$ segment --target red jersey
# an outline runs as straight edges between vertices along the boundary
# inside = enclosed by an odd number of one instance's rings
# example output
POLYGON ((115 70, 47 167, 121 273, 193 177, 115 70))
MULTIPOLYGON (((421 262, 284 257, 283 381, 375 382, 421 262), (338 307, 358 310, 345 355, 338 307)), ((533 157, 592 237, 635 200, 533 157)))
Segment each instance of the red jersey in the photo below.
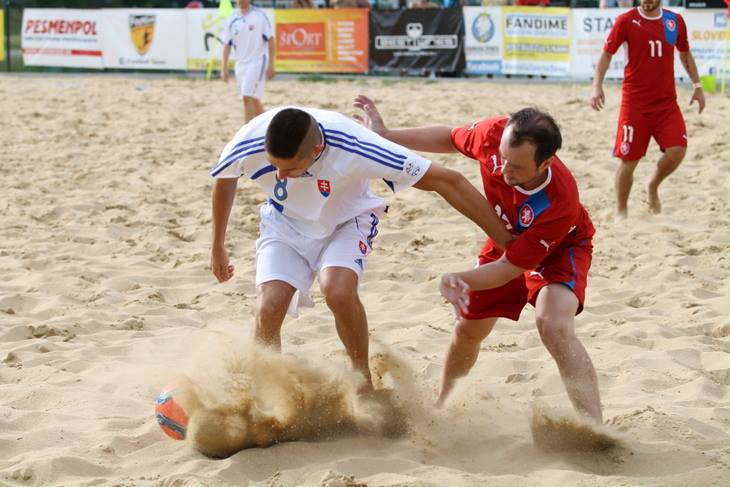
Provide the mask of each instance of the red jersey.
POLYGON ((613 55, 625 41, 628 47, 628 61, 625 66, 622 90, 622 104, 645 112, 660 111, 670 108, 676 103, 676 94, 674 76, 674 47, 683 52, 689 51, 686 23, 679 14, 663 9, 660 16, 655 18, 645 17, 638 7, 618 16, 605 42, 603 50, 613 55))
MULTIPOLYGON (((537 188, 529 190, 507 184, 502 175, 502 160, 499 148, 500 141, 508 120, 508 117, 495 117, 477 122, 469 127, 455 128, 450 136, 454 147, 466 156, 479 161, 486 196, 508 228, 517 238, 506 251, 506 257, 513 265, 526 269, 534 269, 561 244, 585 246, 589 242, 595 231, 589 215, 580 202, 576 182, 567 167, 557 157, 549 169, 547 180, 537 188)), ((481 253, 498 259, 502 252, 489 239, 481 253)))

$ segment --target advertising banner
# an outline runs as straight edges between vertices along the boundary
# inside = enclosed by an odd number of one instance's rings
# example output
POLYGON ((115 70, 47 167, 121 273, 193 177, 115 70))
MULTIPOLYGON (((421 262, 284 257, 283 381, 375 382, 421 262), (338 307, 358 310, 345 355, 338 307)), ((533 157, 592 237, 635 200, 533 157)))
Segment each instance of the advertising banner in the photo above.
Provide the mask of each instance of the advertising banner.
MULTIPOLYGON (((594 75, 596 63, 602 52, 604 43, 617 17, 629 9, 612 8, 608 9, 573 9, 572 14, 573 23, 571 63, 570 75, 575 78, 590 78, 594 75)), ((626 56, 621 48, 613 57, 606 75, 606 79, 622 79, 626 56)))
POLYGON ((462 72, 465 66, 464 45, 464 17, 461 9, 410 9, 395 11, 370 11, 370 68, 372 72, 387 72, 420 74, 430 72, 462 72))
POLYGON ((25 65, 102 69, 102 44, 100 10, 52 9, 24 9, 21 30, 21 48, 25 65))
POLYGON ((186 11, 182 9, 102 9, 103 41, 103 64, 105 68, 131 69, 185 70, 187 62, 187 24, 186 11))
POLYGON ((556 76, 570 76, 570 66, 571 8, 516 7, 503 7, 503 74, 526 74, 556 76))
MULTIPOLYGON (((187 60, 186 64, 188 70, 207 70, 209 62, 212 62, 212 69, 219 70, 222 53, 222 47, 221 34, 228 19, 220 16, 218 9, 187 9, 187 60)), ((274 9, 263 9, 273 27, 274 23, 274 9)), ((232 58, 230 64, 231 68, 234 63, 232 58)))
POLYGON ((274 11, 276 35, 276 52, 275 67, 278 72, 354 73, 366 73, 368 69, 368 9, 278 9, 274 11))
POLYGON ((466 73, 471 74, 502 74, 502 39, 501 28, 502 22, 501 9, 497 7, 463 7, 464 16, 466 73))
POLYGON ((684 10, 683 15, 687 25, 690 48, 697 65, 700 75, 719 75, 722 69, 724 52, 727 42, 730 42, 730 28, 728 24, 728 10, 684 10))

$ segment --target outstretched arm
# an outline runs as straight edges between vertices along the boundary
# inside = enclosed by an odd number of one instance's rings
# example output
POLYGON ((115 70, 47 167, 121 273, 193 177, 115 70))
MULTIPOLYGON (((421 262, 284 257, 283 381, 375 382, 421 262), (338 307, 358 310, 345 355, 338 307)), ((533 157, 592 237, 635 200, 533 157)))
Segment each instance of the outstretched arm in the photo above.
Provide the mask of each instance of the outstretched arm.
POLYGON ((451 140, 451 134, 452 128, 444 125, 438 125, 415 128, 396 129, 392 130, 387 128, 373 101, 364 95, 358 95, 353 102, 354 107, 362 110, 362 114, 354 114, 353 118, 366 127, 385 138, 389 140, 412 150, 436 153, 453 153, 458 152, 451 140))
POLYGON ((688 50, 683 52, 679 51, 679 58, 684 68, 691 80, 693 85, 693 90, 690 102, 690 107, 696 100, 699 107, 699 113, 702 113, 705 107, 705 96, 701 84, 696 63, 690 51, 688 50))
POLYGON ((433 163, 414 187, 427 191, 435 191, 447 201, 451 206, 478 225, 500 248, 505 249, 508 243, 512 240, 512 236, 498 216, 493 208, 481 193, 461 174, 455 171, 433 163))
POLYGON ((228 221, 235 197, 238 178, 226 178, 224 179, 216 179, 212 196, 212 243, 210 269, 217 278, 219 282, 224 282, 233 277, 234 270, 234 266, 229 264, 228 254, 225 248, 225 237, 228 221))
POLYGON ((603 50, 598 60, 596 66, 593 83, 593 92, 590 100, 591 106, 594 110, 599 111, 603 108, 605 101, 605 95, 603 89, 603 83, 607 71, 611 62, 612 56, 613 55, 603 50))

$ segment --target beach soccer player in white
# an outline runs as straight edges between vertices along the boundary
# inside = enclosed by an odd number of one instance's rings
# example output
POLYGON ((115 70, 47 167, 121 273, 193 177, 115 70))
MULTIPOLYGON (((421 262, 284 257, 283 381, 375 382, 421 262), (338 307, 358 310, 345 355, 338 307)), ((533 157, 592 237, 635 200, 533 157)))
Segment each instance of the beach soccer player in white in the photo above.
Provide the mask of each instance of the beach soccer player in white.
POLYGON ((235 61, 235 75, 239 93, 243 100, 244 116, 246 123, 263 112, 262 98, 266 80, 274 77, 274 66, 275 42, 272 38, 273 32, 272 26, 263 9, 251 5, 251 0, 238 0, 239 10, 233 13, 227 21, 222 34, 222 40, 224 45, 221 68, 221 79, 227 83, 229 79, 228 63, 232 47, 235 61))
POLYGON ((368 328, 366 315, 358 294, 358 286, 378 232, 378 224, 386 209, 385 201, 371 192, 370 180, 383 180, 394 192, 412 186, 422 190, 437 192, 454 208, 473 221, 504 247, 511 237, 484 196, 459 173, 436 164, 378 135, 345 116, 334 112, 308 108, 286 107, 270 110, 243 126, 223 150, 218 163, 209 173, 216 178, 212 198, 212 234, 211 270, 220 282, 228 281, 234 274, 225 245, 226 231, 235 196, 238 179, 243 176, 259 184, 269 199, 260 209, 260 233, 256 245, 256 279, 257 293, 255 337, 259 342, 277 349, 281 348, 280 330, 287 311, 296 318, 300 306, 313 306, 308 291, 316 276, 327 304, 334 316, 336 329, 356 370, 366 377, 360 391, 372 390, 368 358, 368 328))

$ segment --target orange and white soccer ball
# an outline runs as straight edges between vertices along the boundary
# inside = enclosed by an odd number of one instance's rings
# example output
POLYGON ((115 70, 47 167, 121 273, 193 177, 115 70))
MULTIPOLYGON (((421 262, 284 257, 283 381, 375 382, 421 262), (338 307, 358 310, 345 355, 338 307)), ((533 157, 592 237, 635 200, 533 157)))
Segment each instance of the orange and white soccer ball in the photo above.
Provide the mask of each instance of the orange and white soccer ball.
POLYGON ((164 388, 156 400, 155 411, 155 415, 158 423, 165 434, 176 440, 185 440, 189 418, 186 412, 176 399, 176 395, 180 391, 174 383, 164 388))

